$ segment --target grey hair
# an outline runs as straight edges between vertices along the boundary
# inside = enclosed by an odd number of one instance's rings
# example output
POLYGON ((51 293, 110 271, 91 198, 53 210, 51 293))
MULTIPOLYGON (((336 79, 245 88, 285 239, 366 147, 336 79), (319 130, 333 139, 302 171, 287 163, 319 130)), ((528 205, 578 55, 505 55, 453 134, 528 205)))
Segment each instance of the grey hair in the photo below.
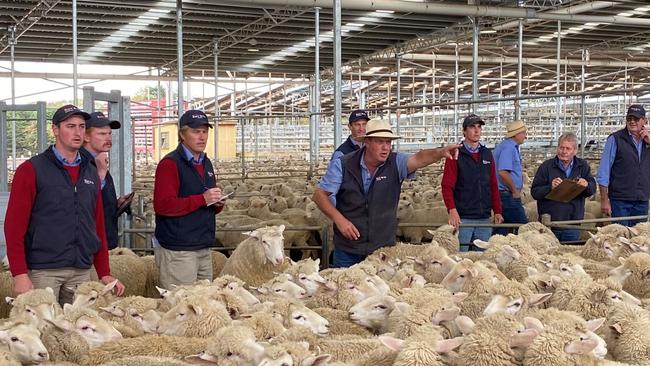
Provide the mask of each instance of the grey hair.
POLYGON ((575 147, 577 148, 578 146, 578 141, 577 136, 575 133, 571 132, 566 132, 561 135, 558 140, 558 146, 564 141, 568 141, 573 142, 575 147))
POLYGON ((184 142, 183 141, 182 137, 181 132, 188 130, 190 127, 186 125, 180 127, 178 131, 178 142, 180 143, 184 142))

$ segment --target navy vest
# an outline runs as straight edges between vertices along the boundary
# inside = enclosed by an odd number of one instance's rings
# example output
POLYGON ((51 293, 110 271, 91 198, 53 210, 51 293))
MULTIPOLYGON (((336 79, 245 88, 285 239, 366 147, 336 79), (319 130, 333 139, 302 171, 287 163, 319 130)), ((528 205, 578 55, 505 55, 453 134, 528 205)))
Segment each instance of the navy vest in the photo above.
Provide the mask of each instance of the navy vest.
POLYGON ((485 219, 491 217, 492 204, 490 184, 490 179, 492 167, 492 154, 488 148, 481 146, 479 150, 479 158, 477 162, 472 158, 471 154, 463 145, 459 150, 457 180, 453 191, 455 204, 460 217, 470 219, 485 219))
POLYGON ((106 235, 107 237, 108 249, 115 249, 118 245, 118 219, 117 215, 118 203, 114 183, 109 171, 105 178, 105 184, 102 190, 102 198, 104 210, 104 218, 106 235))
POLYGON ((81 162, 78 180, 74 186, 62 163, 57 160, 51 146, 42 153, 30 159, 35 172, 36 182, 36 194, 25 239, 25 252, 28 269, 53 269, 67 267, 86 269, 91 267, 95 253, 99 251, 101 242, 96 232, 95 212, 98 192, 101 183, 91 155, 83 149, 79 151, 81 162))
POLYGON ((614 199, 632 201, 648 201, 650 198, 650 149, 646 143, 642 142, 642 146, 641 159, 639 160, 637 151, 633 141, 626 128, 612 134, 616 145, 616 155, 610 173, 610 181, 608 189, 609 198, 614 199))
POLYGON ((344 238, 334 225, 334 243, 335 247, 349 253, 360 255, 367 255, 381 247, 395 244, 397 219, 396 214, 402 182, 400 180, 396 160, 396 153, 391 153, 384 165, 377 169, 367 195, 364 193, 361 175, 360 160, 366 148, 364 148, 341 157, 342 171, 342 183, 336 196, 336 207, 339 212, 355 225, 361 235, 359 239, 350 241, 344 238))
MULTIPOLYGON (((215 217, 216 210, 214 205, 210 206, 203 206, 188 214, 175 217, 156 214, 156 221, 155 236, 161 246, 169 250, 184 251, 190 251, 204 249, 214 245, 216 229, 215 217)), ((180 183, 178 197, 186 197, 204 193, 207 189, 215 187, 216 180, 212 164, 206 155, 203 161, 205 174, 202 178, 196 169, 187 159, 183 148, 180 143, 176 150, 168 154, 163 158, 173 160, 177 168, 180 183)))
POLYGON ((360 149, 360 147, 352 142, 351 137, 349 135, 345 142, 340 145, 336 150, 336 151, 340 151, 345 155, 360 149))

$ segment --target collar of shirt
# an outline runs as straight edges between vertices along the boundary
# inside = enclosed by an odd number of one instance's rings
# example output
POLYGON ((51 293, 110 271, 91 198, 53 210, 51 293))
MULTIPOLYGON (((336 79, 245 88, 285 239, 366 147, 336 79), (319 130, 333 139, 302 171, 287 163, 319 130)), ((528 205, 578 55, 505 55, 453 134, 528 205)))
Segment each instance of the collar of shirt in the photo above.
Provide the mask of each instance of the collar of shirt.
MULTIPOLYGON (((370 185, 372 181, 374 174, 375 173, 371 174, 368 168, 365 163, 364 159, 365 155, 365 150, 362 154, 360 161, 361 173, 364 189, 364 193, 368 193, 370 185)), ((385 164, 385 162, 381 164, 375 169, 375 172, 385 164)))
POLYGON ((566 177, 568 178, 570 175, 572 171, 574 164, 574 159, 572 159, 568 165, 565 165, 558 157, 557 162, 557 163, 560 169, 564 172, 566 177))
POLYGON ((70 162, 66 160, 60 152, 56 149, 55 145, 52 145, 52 149, 55 156, 57 160, 63 164, 65 166, 79 166, 81 163, 81 157, 79 152, 77 151, 74 161, 70 162))
POLYGON ((202 164, 205 157, 205 153, 203 152, 202 151, 199 155, 198 161, 195 159, 191 151, 183 144, 181 144, 185 153, 186 158, 190 163, 197 164, 202 164))
POLYGON ((363 142, 360 142, 356 140, 351 137, 350 138, 351 142, 355 145, 361 148, 362 146, 363 148, 363 142))
POLYGON ((463 144, 466 149, 471 153, 477 153, 480 149, 481 145, 480 143, 474 148, 472 147, 464 141, 463 140, 463 144))

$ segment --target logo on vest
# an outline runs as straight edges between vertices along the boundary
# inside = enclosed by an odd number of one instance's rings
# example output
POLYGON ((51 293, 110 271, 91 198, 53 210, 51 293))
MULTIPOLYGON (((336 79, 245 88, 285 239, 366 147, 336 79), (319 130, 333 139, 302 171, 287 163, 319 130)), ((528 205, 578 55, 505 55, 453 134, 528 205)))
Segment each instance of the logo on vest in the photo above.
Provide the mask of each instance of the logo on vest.
POLYGON ((482 160, 483 164, 486 165, 492 163, 490 161, 482 160))
POLYGON ((89 185, 93 185, 95 184, 92 180, 86 179, 84 177, 84 183, 89 185))
POLYGON ((207 172, 208 176, 210 177, 214 177, 214 174, 211 172, 207 172))
POLYGON ((388 178, 386 177, 388 176, 379 176, 374 179, 378 182, 381 181, 388 178))

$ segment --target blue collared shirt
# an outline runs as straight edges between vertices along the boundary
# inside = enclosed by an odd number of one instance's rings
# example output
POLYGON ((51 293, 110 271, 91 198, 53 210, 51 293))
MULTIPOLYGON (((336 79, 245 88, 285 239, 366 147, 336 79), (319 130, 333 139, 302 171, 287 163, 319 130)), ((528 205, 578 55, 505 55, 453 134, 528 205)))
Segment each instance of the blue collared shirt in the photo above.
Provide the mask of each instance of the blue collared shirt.
MULTIPOLYGON (((496 167, 497 171, 501 170, 505 170, 509 172, 514 184, 515 184, 516 189, 520 191, 523 187, 522 165, 519 147, 512 138, 507 138, 496 146, 493 152, 494 159, 496 163, 496 167)), ((509 189, 503 182, 499 174, 497 174, 499 190, 505 191, 509 191, 509 189)))
POLYGON ((571 159, 570 163, 566 167, 563 162, 558 158, 557 163, 558 167, 564 172, 566 178, 570 177, 574 164, 574 159, 571 159))
MULTIPOLYGON (((601 158, 600 164, 598 168, 596 180, 598 184, 605 187, 609 187, 610 174, 617 152, 617 148, 614 136, 610 135, 607 139, 601 158)), ((644 141, 642 139, 637 142, 635 138, 630 133, 630 137, 634 143, 636 148, 639 159, 641 158, 642 149, 644 141)))
MULTIPOLYGON (((334 159, 330 161, 327 171, 320 181, 319 188, 327 192, 331 193, 330 197, 336 196, 342 183, 343 173, 341 159, 334 159)), ((396 160, 398 171, 400 181, 407 179, 414 179, 417 174, 414 172, 409 174, 407 164, 408 158, 412 155, 403 153, 397 153, 396 160)), ((367 194, 374 177, 369 171, 364 161, 365 151, 361 157, 360 165, 364 191, 367 194)), ((374 171, 376 172, 383 164, 374 171)))
POLYGON ((197 164, 202 164, 206 154, 202 151, 199 155, 198 161, 195 159, 191 151, 183 144, 181 144, 185 153, 186 158, 190 163, 197 164))
POLYGON ((477 144, 476 148, 471 147, 470 145, 463 141, 464 148, 465 147, 468 151, 468 152, 473 153, 478 153, 480 149, 481 145, 480 143, 478 144, 477 144))
POLYGON ((52 149, 57 160, 63 164, 65 166, 72 166, 70 167, 79 166, 81 163, 81 157, 78 151, 74 160, 74 161, 70 162, 64 158, 62 154, 56 149, 55 145, 52 145, 52 149))

